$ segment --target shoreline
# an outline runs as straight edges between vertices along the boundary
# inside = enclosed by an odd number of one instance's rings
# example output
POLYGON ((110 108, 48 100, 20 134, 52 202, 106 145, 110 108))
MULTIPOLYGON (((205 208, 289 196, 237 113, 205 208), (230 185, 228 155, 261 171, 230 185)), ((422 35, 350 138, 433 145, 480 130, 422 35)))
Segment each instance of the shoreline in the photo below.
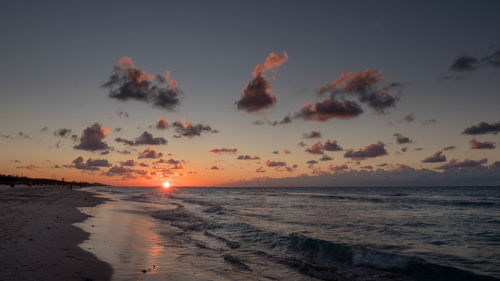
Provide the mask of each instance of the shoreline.
POLYGON ((97 197, 90 192, 81 190, 68 190, 64 187, 54 186, 56 187, 30 187, 0 188, 0 252, 0 281, 15 280, 52 280, 56 281, 71 280, 111 280, 113 270, 110 265, 98 259, 95 255, 82 249, 78 245, 87 239, 91 235, 73 224, 85 221, 90 216, 81 212, 79 207, 94 207, 107 201, 107 199, 97 197))

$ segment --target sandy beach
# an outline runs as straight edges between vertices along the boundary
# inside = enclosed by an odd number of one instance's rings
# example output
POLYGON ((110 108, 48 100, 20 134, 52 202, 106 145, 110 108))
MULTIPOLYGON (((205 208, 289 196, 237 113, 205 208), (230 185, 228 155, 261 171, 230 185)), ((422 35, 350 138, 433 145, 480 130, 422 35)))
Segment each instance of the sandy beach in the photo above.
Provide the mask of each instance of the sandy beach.
POLYGON ((68 190, 64 187, 16 187, 12 189, 7 187, 0 187, 0 281, 24 280, 110 280, 112 273, 112 269, 110 265, 97 259, 94 255, 82 249, 77 245, 87 239, 89 234, 72 224, 83 221, 90 216, 80 212, 79 207, 91 207, 102 203, 104 199, 94 197, 92 193, 78 190, 68 190))

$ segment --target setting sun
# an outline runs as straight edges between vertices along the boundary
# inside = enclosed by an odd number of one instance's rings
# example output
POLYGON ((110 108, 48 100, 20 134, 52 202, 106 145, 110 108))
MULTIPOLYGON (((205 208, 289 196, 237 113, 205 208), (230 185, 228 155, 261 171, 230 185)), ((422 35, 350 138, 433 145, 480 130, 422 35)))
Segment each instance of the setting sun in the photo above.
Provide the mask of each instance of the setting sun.
POLYGON ((163 185, 163 187, 167 189, 168 188, 170 187, 170 183, 168 182, 164 182, 163 185))

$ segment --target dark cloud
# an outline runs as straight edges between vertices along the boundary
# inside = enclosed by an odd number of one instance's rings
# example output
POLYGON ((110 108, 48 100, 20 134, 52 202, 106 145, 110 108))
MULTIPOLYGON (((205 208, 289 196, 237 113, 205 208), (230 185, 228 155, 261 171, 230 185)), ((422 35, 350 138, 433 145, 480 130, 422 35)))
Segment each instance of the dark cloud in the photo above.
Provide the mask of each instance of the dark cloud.
POLYGON ((363 111, 360 106, 356 102, 352 101, 340 101, 334 98, 327 98, 320 102, 315 103, 314 105, 310 104, 302 105, 300 111, 296 115, 297 118, 301 118, 305 120, 310 120, 324 122, 331 118, 343 119, 347 119, 356 117, 360 115, 363 111))
POLYGON ((287 166, 286 162, 280 161, 274 161, 268 160, 265 162, 266 166, 271 167, 285 167, 287 166))
POLYGON ((244 110, 249 113, 257 112, 264 109, 274 106, 276 99, 272 92, 272 88, 265 76, 266 72, 274 70, 288 60, 288 56, 286 51, 282 56, 272 53, 267 57, 263 65, 259 64, 256 67, 253 73, 254 79, 247 84, 241 95, 241 98, 236 103, 238 110, 244 110))
POLYGON ((333 173, 343 173, 350 168, 345 164, 341 165, 329 165, 328 170, 329 170, 333 173))
POLYGON ((328 139, 328 140, 324 142, 323 147, 324 150, 327 151, 342 151, 343 149, 337 142, 336 140, 331 141, 333 140, 328 139))
POLYGON ((500 67, 500 50, 498 51, 497 51, 492 54, 481 59, 482 62, 485 62, 492 66, 496 67, 500 67))
POLYGON ((456 146, 447 146, 442 149, 445 151, 452 150, 456 149, 456 146))
POLYGON ((119 142, 124 143, 130 146, 151 145, 165 145, 167 144, 167 140, 165 138, 161 137, 155 137, 150 133, 146 131, 145 131, 138 137, 134 139, 136 140, 128 140, 120 137, 115 139, 116 142, 119 142))
POLYGON ((72 130, 71 129, 61 128, 62 129, 57 129, 54 133, 55 136, 62 137, 66 137, 70 135, 72 130))
POLYGON ((499 121, 495 123, 490 123, 482 122, 476 125, 472 125, 472 126, 466 128, 462 133, 463 134, 476 135, 487 134, 491 133, 492 134, 496 134, 500 132, 500 121, 499 121))
POLYGON ((261 166, 262 167, 260 167, 257 169, 256 170, 257 173, 263 173, 267 171, 261 166))
POLYGON ((99 170, 99 167, 109 167, 112 165, 105 159, 95 159, 89 158, 86 162, 85 159, 81 156, 78 157, 72 161, 71 165, 65 165, 65 167, 76 168, 76 169, 94 171, 99 170))
MULTIPOLYGON (((266 121, 267 123, 267 124, 272 126, 283 125, 288 124, 292 122, 292 120, 290 116, 285 116, 282 120, 278 121, 271 121, 267 119, 266 118, 264 123, 264 121, 261 121, 263 125, 266 121)), ((255 123, 255 120, 253 124, 260 125, 260 123, 255 123)))
POLYGON ((408 149, 408 147, 403 147, 402 149, 401 147, 401 152, 406 152, 408 149))
POLYGON ((129 114, 127 112, 121 111, 116 111, 116 114, 120 117, 122 117, 129 118, 129 114))
POLYGON ((470 148, 473 149, 495 149, 495 144, 492 142, 481 142, 475 140, 475 139, 471 139, 469 143, 470 143, 470 148))
POLYGON ((148 175, 146 170, 133 169, 128 167, 121 166, 117 166, 115 165, 108 170, 102 175, 109 176, 123 176, 125 180, 126 179, 135 179, 137 175, 144 176, 148 175))
POLYGON ((25 138, 30 139, 31 137, 27 134, 21 131, 18 133, 19 136, 25 138))
POLYGON ((308 164, 308 168, 313 169, 315 164, 316 164, 319 162, 315 160, 310 160, 306 162, 308 164))
POLYGON ((222 170, 224 169, 217 167, 219 166, 213 165, 215 166, 210 167, 210 170, 222 170))
POLYGON ((319 161, 328 161, 333 160, 333 158, 325 154, 323 154, 321 158, 320 157, 319 161))
POLYGON ((131 58, 127 57, 121 57, 119 65, 114 66, 112 74, 103 86, 109 89, 109 97, 117 99, 122 101, 133 100, 150 103, 152 105, 163 109, 172 110, 179 104, 179 99, 181 92, 177 86, 177 81, 169 79, 170 73, 168 69, 164 75, 148 75, 145 71, 136 68, 131 58))
POLYGON ((107 135, 109 130, 106 130, 102 125, 98 123, 94 123, 94 124, 90 126, 83 130, 79 139, 80 143, 74 147, 75 149, 91 151, 101 150, 105 150, 110 148, 103 140, 107 135))
POLYGON ((159 158, 164 155, 163 154, 162 152, 155 151, 153 147, 149 147, 143 151, 139 153, 139 158, 141 159, 146 158, 151 159, 155 159, 159 158))
POLYGON ((242 155, 240 155, 235 159, 240 160, 259 160, 262 159, 258 156, 242 155))
POLYGON ((422 124, 423 126, 432 125, 438 122, 437 121, 436 119, 430 119, 422 121, 422 124))
POLYGON ((403 121, 404 120, 408 122, 413 122, 415 119, 415 115, 412 113, 408 113, 407 115, 403 117, 403 121))
POLYGON ((437 152, 433 154, 434 155, 428 157, 421 161, 424 163, 431 163, 446 162, 446 157, 443 153, 442 151, 437 151, 437 152))
POLYGON ((385 144, 382 142, 378 141, 377 143, 368 145, 357 151, 352 150, 354 149, 349 149, 344 155, 345 158, 359 159, 359 160, 367 158, 372 158, 386 155, 388 154, 385 148, 385 144))
POLYGON ((495 162, 490 166, 493 167, 499 168, 500 166, 500 161, 497 161, 495 162))
POLYGON ((315 143, 305 150, 306 152, 317 155, 322 154, 326 151, 340 151, 344 149, 339 145, 338 144, 336 140, 331 141, 330 139, 321 144, 321 140, 315 143))
POLYGON ((278 155, 279 153, 279 151, 275 150, 277 151, 272 151, 272 154, 278 155))
POLYGON ((0 134, 0 137, 5 139, 9 139, 12 137, 9 135, 2 134, 1 136, 0 134))
POLYGON ((110 153, 110 151, 108 150, 101 152, 100 155, 106 155, 110 153))
POLYGON ((399 144, 412 143, 412 140, 409 138, 402 135, 398 133, 395 133, 393 136, 397 137, 396 138, 397 143, 399 144))
POLYGON ((46 126, 45 126, 39 130, 42 132, 47 132, 49 128, 46 126))
POLYGON ((387 108, 395 106, 398 98, 391 95, 389 92, 396 89, 401 89, 402 84, 398 83, 392 83, 382 88, 380 85, 383 79, 382 73, 380 70, 372 69, 366 69, 364 72, 342 73, 338 79, 325 85, 320 86, 316 91, 321 95, 327 92, 330 92, 330 99, 340 96, 342 98, 353 95, 357 97, 361 103, 365 103, 377 112, 384 113, 387 108))
POLYGON ((365 165, 367 166, 362 166, 359 168, 364 169, 371 170, 374 168, 370 165, 365 165))
POLYGON ((182 137, 187 137, 191 138, 195 136, 201 136, 202 133, 218 133, 218 130, 212 129, 210 126, 206 125, 198 124, 194 125, 193 123, 186 121, 185 120, 184 124, 179 121, 175 121, 172 125, 175 129, 175 130, 179 135, 175 136, 179 138, 182 137))
POLYGON ((133 167, 137 165, 136 161, 133 159, 128 159, 130 160, 123 161, 121 162, 121 166, 124 166, 133 167))
POLYGON ((214 154, 234 154, 238 151, 237 150, 236 148, 216 148, 218 149, 213 149, 209 151, 209 153, 214 154))
POLYGON ((473 160, 467 159, 461 162, 460 162, 455 159, 451 160, 447 163, 438 167, 435 168, 438 169, 444 169, 442 170, 451 169, 460 169, 465 168, 482 166, 487 163, 487 160, 488 159, 484 158, 480 160, 473 160))
POLYGON ((450 67, 450 70, 457 71, 472 71, 477 69, 477 65, 479 62, 476 58, 466 55, 462 55, 464 56, 460 56, 455 59, 450 67))
POLYGON ((315 138, 321 138, 322 136, 321 132, 319 131, 313 131, 315 130, 312 131, 308 133, 303 133, 303 138, 310 138, 308 139, 315 138))
POLYGON ((168 129, 169 125, 165 118, 163 117, 161 117, 158 121, 156 125, 156 128, 160 130, 164 130, 168 129))

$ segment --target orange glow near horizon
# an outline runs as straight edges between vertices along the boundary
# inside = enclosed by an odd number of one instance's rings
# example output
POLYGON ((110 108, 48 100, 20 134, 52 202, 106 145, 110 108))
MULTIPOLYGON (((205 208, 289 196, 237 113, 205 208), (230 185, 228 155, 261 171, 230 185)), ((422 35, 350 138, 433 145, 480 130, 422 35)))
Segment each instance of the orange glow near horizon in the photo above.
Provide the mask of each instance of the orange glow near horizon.
POLYGON ((164 182, 163 184, 163 188, 167 189, 171 186, 169 182, 164 182))

